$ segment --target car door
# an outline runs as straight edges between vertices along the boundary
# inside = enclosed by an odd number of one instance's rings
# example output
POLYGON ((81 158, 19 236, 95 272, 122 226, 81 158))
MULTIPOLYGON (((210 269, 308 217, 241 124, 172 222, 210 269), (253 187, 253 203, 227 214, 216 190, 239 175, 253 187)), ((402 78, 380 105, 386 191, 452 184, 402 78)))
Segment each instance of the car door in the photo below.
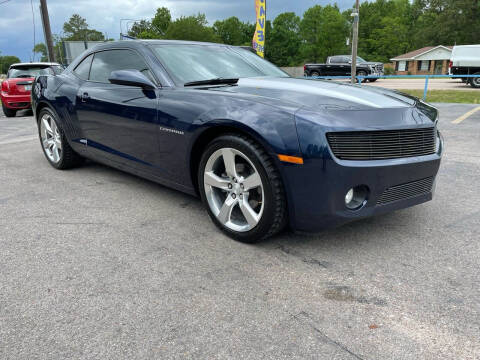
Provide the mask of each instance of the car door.
POLYGON ((157 116, 157 90, 147 90, 134 86, 111 84, 108 79, 112 71, 132 69, 139 70, 155 82, 152 74, 142 55, 130 49, 115 49, 102 51, 95 53, 91 65, 88 80, 84 82, 77 93, 76 106, 78 120, 86 137, 88 153, 96 157, 101 157, 127 166, 154 171, 154 166, 157 162, 158 151, 157 116))
POLYGON ((345 56, 341 56, 339 60, 338 67, 337 66, 338 75, 344 76, 348 76, 351 75, 351 62, 349 57, 345 56))

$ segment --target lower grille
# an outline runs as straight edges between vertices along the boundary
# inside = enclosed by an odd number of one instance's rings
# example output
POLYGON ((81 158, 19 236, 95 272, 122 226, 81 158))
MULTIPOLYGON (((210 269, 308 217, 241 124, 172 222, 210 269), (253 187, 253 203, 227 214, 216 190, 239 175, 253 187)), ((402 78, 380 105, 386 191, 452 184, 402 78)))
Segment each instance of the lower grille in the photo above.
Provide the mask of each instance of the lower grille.
POLYGON ((389 188, 385 190, 378 200, 376 205, 385 205, 396 201, 403 200, 414 197, 426 194, 431 192, 433 185, 434 177, 430 177, 424 179, 404 184, 394 186, 389 188))

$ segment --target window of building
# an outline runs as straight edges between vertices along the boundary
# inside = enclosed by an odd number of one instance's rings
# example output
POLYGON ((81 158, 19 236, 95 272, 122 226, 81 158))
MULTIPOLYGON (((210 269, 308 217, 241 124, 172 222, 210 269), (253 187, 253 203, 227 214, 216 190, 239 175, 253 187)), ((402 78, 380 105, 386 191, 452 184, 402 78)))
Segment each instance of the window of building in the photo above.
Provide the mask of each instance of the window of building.
POLYGON ((406 67, 407 63, 406 61, 399 61, 398 64, 398 71, 406 71, 406 67))
POLYGON ((429 69, 429 63, 431 63, 427 60, 428 61, 419 61, 418 68, 418 70, 423 71, 428 71, 429 69))

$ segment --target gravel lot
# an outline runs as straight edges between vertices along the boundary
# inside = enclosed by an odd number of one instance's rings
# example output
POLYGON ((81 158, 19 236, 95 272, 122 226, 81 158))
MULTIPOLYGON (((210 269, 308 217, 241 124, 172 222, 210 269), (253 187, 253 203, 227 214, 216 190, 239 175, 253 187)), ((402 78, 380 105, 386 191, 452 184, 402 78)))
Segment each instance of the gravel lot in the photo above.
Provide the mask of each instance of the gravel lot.
POLYGON ((226 359, 480 359, 480 198, 477 181, 480 177, 480 111, 456 125, 450 122, 476 106, 472 105, 442 104, 440 127, 446 139, 446 152, 439 176, 434 201, 395 213, 361 221, 311 236, 286 233, 259 245, 249 246, 234 242, 217 231, 197 199, 124 173, 91 162, 76 170, 60 172, 49 166, 41 151, 32 117, 0 118, 0 359, 151 359, 158 358, 226 359))

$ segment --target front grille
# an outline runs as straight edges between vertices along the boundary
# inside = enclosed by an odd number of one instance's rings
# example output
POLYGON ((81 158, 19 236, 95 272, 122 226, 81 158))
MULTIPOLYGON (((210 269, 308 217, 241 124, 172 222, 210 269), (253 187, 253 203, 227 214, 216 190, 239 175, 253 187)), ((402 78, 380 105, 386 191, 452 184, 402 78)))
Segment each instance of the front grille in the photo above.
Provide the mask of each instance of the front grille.
POLYGON ((431 192, 433 185, 434 177, 429 177, 424 179, 391 187, 385 190, 378 200, 376 205, 385 205, 396 201, 403 200, 414 197, 426 194, 431 192))
POLYGON ((384 66, 383 64, 379 64, 377 65, 376 66, 376 71, 379 72, 383 72, 384 66))
POLYGON ((327 133, 327 137, 331 150, 337 158, 344 160, 376 160, 402 158, 435 154, 435 128, 424 128, 422 129, 394 130, 384 131, 352 132, 327 133))

